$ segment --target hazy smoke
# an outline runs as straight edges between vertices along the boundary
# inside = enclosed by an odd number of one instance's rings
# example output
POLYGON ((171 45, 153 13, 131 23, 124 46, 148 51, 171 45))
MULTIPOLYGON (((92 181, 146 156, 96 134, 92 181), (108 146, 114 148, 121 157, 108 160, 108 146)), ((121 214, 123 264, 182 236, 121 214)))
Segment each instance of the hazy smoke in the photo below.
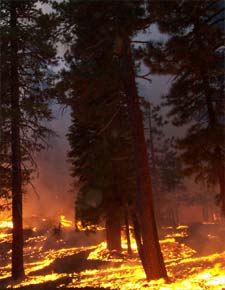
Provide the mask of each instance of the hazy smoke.
POLYGON ((30 188, 26 191, 28 192, 24 198, 24 216, 27 217, 35 215, 52 218, 56 218, 63 214, 68 218, 73 219, 74 215, 74 193, 70 193, 71 187, 71 180, 69 172, 69 164, 67 161, 67 152, 69 148, 69 145, 66 139, 65 135, 68 130, 69 122, 69 113, 67 110, 63 115, 58 106, 54 105, 53 109, 55 118, 48 126, 55 131, 58 137, 52 137, 49 141, 51 146, 49 149, 42 152, 37 156, 38 172, 33 182, 36 188, 37 194, 30 188))

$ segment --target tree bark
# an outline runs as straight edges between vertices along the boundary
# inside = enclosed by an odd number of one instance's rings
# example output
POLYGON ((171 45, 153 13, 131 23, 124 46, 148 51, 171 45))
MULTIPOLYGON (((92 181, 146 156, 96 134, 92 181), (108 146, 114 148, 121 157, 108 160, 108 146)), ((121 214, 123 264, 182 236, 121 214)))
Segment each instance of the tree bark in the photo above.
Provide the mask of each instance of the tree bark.
POLYGON ((134 235, 137 247, 138 253, 142 263, 144 269, 145 271, 144 256, 143 247, 141 233, 140 226, 140 222, 139 224, 138 219, 135 210, 132 210, 132 219, 134 231, 134 235))
POLYGON ((222 214, 225 215, 225 172, 223 154, 222 156, 221 150, 219 146, 217 146, 215 150, 215 164, 216 170, 218 173, 219 189, 220 187, 219 201, 221 206, 222 214))
MULTIPOLYGON (((219 144, 215 144, 215 146, 213 160, 215 172, 217 172, 219 188, 220 188, 219 201, 221 205, 221 209, 224 216, 225 214, 225 174, 224 161, 224 157, 221 151, 220 145, 219 144)), ((213 105, 211 96, 209 94, 207 89, 209 89, 209 84, 205 77, 204 76, 203 80, 206 90, 205 88, 206 99, 206 103, 208 114, 209 122, 209 126, 211 129, 215 129, 218 121, 217 122, 216 116, 213 105)))
POLYGON ((156 225, 153 202, 152 189, 149 164, 148 163, 148 157, 143 125, 143 119, 139 104, 139 99, 135 79, 134 64, 133 62, 129 39, 124 37, 123 40, 123 49, 120 56, 121 70, 121 76, 124 87, 124 91, 127 97, 128 110, 131 124, 133 138, 135 165, 136 175, 137 193, 135 210, 137 215, 137 221, 139 224, 141 235, 142 249, 143 253, 139 252, 140 257, 146 274, 147 280, 150 280, 162 278, 167 278, 167 274, 163 258, 160 247, 156 225))
POLYGON ((124 215, 125 229, 127 244, 127 251, 128 255, 131 255, 132 254, 131 241, 130 237, 129 222, 129 215, 128 206, 125 204, 123 204, 124 210, 124 215))
POLYGON ((111 251, 114 250, 120 252, 122 248, 121 245, 121 204, 122 206, 121 200, 120 191, 118 183, 118 177, 116 168, 116 164, 112 161, 111 166, 112 166, 113 188, 112 194, 110 199, 107 202, 106 223, 106 233, 107 249, 111 251))
POLYGON ((111 203, 110 208, 108 208, 106 219, 106 234, 107 248, 110 252, 111 251, 115 250, 119 252, 121 251, 121 231, 120 210, 115 206, 117 205, 113 206, 112 205, 111 203))
POLYGON ((23 252, 23 232, 22 209, 22 184, 21 161, 20 132, 20 116, 19 93, 19 86, 18 63, 18 53, 17 30, 17 20, 16 5, 16 1, 10 1, 10 18, 11 40, 11 110, 12 114, 11 119, 11 152, 12 174, 12 214, 13 228, 12 235, 13 233, 12 242, 12 279, 17 280, 24 278, 23 252))

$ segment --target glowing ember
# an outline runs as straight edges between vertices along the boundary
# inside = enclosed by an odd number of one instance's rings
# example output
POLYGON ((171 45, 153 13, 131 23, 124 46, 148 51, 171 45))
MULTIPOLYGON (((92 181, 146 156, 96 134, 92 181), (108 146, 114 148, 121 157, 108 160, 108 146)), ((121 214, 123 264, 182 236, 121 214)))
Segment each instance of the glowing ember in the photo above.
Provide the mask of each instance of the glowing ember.
MULTIPOLYGON (((115 255, 107 251, 105 241, 96 246, 76 247, 71 247, 71 243, 67 244, 63 235, 58 239, 50 232, 46 232, 44 235, 37 231, 25 239, 24 255, 26 279, 22 283, 8 286, 10 289, 33 284, 40 284, 53 281, 57 286, 53 289, 59 289, 66 286, 68 288, 81 287, 90 287, 95 288, 99 287, 124 290, 146 289, 153 290, 222 290, 225 284, 225 252, 198 257, 195 250, 193 250, 184 243, 178 242, 182 236, 185 240, 186 235, 180 235, 181 232, 186 232, 187 227, 181 227, 178 229, 167 229, 172 234, 165 234, 165 238, 160 241, 169 277, 171 281, 169 284, 162 280, 146 282, 145 275, 137 254, 137 248, 132 236, 131 240, 133 255, 128 257, 126 249, 127 247, 125 239, 122 243, 123 250, 121 254, 115 255), (82 253, 88 253, 85 259, 82 263, 89 265, 99 265, 92 268, 85 267, 82 271, 75 272, 72 267, 70 272, 62 270, 57 272, 53 266, 56 261, 59 261, 61 265, 65 259, 70 259, 73 266, 76 256, 82 253), (63 279, 67 279, 67 282, 63 282, 63 279), (179 237, 178 241, 175 239, 179 237)), ((0 250, 1 261, 0 268, 0 273, 1 279, 10 277, 11 265, 10 266, 11 252, 11 234, 3 231, 0 236, 0 245, 4 245, 0 250)))
POLYGON ((146 282, 144 273, 140 263, 129 260, 125 265, 105 269, 93 270, 88 270, 83 272, 75 277, 68 287, 84 287, 88 286, 97 287, 109 287, 113 289, 128 290, 132 289, 173 290, 184 290, 188 289, 193 290, 200 290, 204 289, 221 290, 225 283, 225 271, 222 267, 221 263, 214 263, 219 259, 224 264, 225 252, 220 254, 220 258, 216 255, 204 257, 203 262, 201 258, 191 259, 185 259, 175 265, 167 265, 167 269, 171 278, 171 284, 166 284, 164 280, 152 281, 148 283, 146 282), (193 272, 197 272, 194 275, 193 272), (175 278, 177 282, 174 282, 175 278))
POLYGON ((18 288, 22 286, 26 286, 34 284, 41 284, 48 281, 54 281, 60 278, 68 276, 65 274, 60 274, 60 275, 56 273, 54 273, 50 274, 41 276, 29 277, 23 282, 19 284, 13 286, 11 285, 6 288, 10 288, 14 287, 12 288, 18 288))
POLYGON ((12 229, 13 228, 13 224, 11 220, 2 220, 4 221, 0 221, 0 229, 11 228, 12 229))
POLYGON ((82 231, 86 232, 90 231, 91 232, 100 231, 105 229, 104 227, 96 225, 88 225, 85 227, 83 227, 82 223, 79 221, 77 221, 76 224, 76 228, 78 231, 82 231))
POLYGON ((0 245, 2 243, 6 243, 11 241, 12 235, 13 234, 4 233, 0 233, 0 245))
POLYGON ((73 222, 67 219, 66 219, 64 215, 61 215, 60 218, 60 222, 63 227, 72 227, 73 226, 73 222))

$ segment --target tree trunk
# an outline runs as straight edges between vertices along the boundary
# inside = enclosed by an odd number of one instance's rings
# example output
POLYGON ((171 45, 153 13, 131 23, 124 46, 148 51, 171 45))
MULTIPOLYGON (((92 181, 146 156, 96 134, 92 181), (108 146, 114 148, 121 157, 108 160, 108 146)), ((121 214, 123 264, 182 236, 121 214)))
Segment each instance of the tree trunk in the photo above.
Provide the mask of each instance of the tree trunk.
POLYGON ((219 181, 220 189, 220 199, 221 207, 223 215, 225 215, 225 186, 224 175, 224 171, 220 173, 219 181))
POLYGON ((112 197, 107 201, 106 226, 106 233, 107 249, 111 251, 114 250, 121 252, 121 198, 119 190, 118 179, 116 167, 115 163, 112 161, 111 165, 112 167, 113 188, 112 197))
POLYGON ((217 146, 217 148, 215 150, 215 166, 218 173, 219 189, 220 187, 219 201, 221 206, 222 214, 225 215, 225 175, 224 160, 223 155, 219 146, 217 146))
POLYGON ((128 255, 131 255, 132 253, 131 242, 130 237, 129 222, 129 213, 126 203, 124 206, 123 204, 124 210, 124 217, 125 225, 125 229, 127 244, 127 251, 128 255))
MULTIPOLYGON (((224 157, 221 151, 220 145, 219 144, 215 144, 214 157, 214 161, 213 159, 214 164, 215 172, 217 172, 219 186, 220 188, 219 201, 221 205, 221 209, 224 216, 225 214, 225 174, 224 161, 224 157)), ((205 90, 206 94, 206 103, 208 114, 209 122, 209 126, 213 129, 215 129, 218 121, 217 122, 216 116, 213 105, 212 99, 207 90, 205 90)), ((206 78, 203 78, 204 83, 206 88, 210 87, 207 81, 206 78)))
POLYGON ((136 206, 135 210, 137 215, 137 221, 139 224, 141 234, 143 254, 139 252, 146 275, 147 279, 150 280, 162 278, 167 278, 167 274, 162 255, 159 242, 155 219, 152 192, 152 188, 146 143, 144 133, 142 114, 140 110, 139 101, 135 79, 134 65, 133 63, 129 39, 123 38, 123 50, 120 56, 121 62, 121 76, 127 98, 128 110, 132 129, 134 150, 136 177, 137 189, 136 206))
POLYGON ((13 226, 12 249, 12 279, 17 280, 24 278, 23 253, 23 235, 22 212, 22 180, 21 167, 20 134, 20 117, 19 94, 19 87, 18 64, 18 59, 17 26, 16 1, 10 1, 10 17, 11 39, 11 109, 12 113, 11 122, 11 145, 12 181, 12 216, 13 226))
POLYGON ((140 222, 139 224, 138 219, 135 211, 133 209, 132 211, 132 219, 134 231, 134 235, 138 251, 139 255, 140 258, 144 269, 145 271, 144 256, 143 247, 141 233, 140 226, 140 222))
POLYGON ((121 251, 121 223, 120 218, 121 218, 120 214, 120 210, 116 206, 112 206, 112 203, 111 205, 107 212, 106 221, 106 233, 107 249, 110 251, 115 250, 119 252, 121 251))

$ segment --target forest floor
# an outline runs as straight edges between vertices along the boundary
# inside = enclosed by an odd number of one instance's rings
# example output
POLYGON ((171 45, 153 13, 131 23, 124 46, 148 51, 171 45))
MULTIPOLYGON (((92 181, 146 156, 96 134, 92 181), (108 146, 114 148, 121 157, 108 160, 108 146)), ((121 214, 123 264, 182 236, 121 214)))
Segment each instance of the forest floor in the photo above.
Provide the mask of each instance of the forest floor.
POLYGON ((20 283, 12 283, 10 276, 10 255, 11 253, 9 239, 5 238, 4 242, 0 242, 0 290, 12 289, 25 290, 54 290, 58 289, 65 290, 77 289, 90 290, 116 289, 121 290, 147 289, 152 290, 184 290, 188 289, 192 290, 225 290, 225 224, 195 224, 190 227, 182 226, 176 228, 170 227, 160 229, 160 242, 166 265, 170 282, 169 284, 162 280, 146 282, 145 276, 134 245, 132 256, 126 254, 126 249, 122 254, 114 253, 110 253, 106 250, 102 232, 87 236, 83 233, 75 233, 66 229, 57 237, 51 233, 35 232, 27 232, 25 240, 24 254, 26 279, 20 283))

